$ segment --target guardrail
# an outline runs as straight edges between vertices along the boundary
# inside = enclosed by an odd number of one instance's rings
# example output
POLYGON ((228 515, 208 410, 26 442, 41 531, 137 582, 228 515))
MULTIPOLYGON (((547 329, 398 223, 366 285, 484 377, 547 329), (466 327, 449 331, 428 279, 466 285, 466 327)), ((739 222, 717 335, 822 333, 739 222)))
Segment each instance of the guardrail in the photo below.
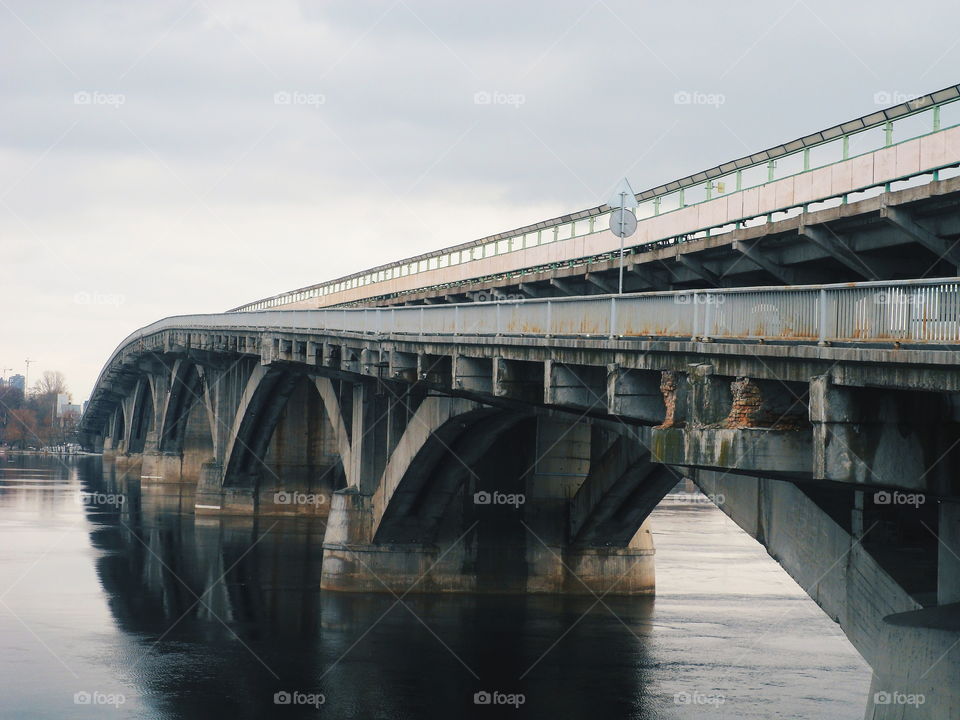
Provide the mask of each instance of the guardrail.
POLYGON ((852 343, 905 343, 960 344, 960 277, 821 285, 698 290, 548 299, 512 300, 429 306, 353 309, 287 310, 171 317, 148 326, 128 337, 117 351, 131 342, 157 332, 172 329, 202 329, 311 330, 383 335, 510 336, 631 338, 646 337, 852 343))
POLYGON ((603 340, 629 338, 686 338, 694 340, 740 340, 858 344, 894 343, 960 346, 960 277, 949 278, 820 285, 681 291, 550 299, 513 300, 396 308, 288 310, 176 316, 160 320, 127 336, 112 354, 95 383, 91 406, 97 401, 104 378, 128 352, 143 350, 145 338, 165 331, 224 330, 255 332, 283 331, 348 332, 380 337, 386 336, 573 337, 603 340))

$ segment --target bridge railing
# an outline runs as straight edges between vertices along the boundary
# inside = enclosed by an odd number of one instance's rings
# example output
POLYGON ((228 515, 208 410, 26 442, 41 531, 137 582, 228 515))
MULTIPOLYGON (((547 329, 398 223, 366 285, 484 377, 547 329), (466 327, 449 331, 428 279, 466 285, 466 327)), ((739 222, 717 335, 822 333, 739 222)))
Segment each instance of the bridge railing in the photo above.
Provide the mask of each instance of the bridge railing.
POLYGON ((137 332, 127 341, 169 328, 238 328, 310 330, 383 335, 508 336, 537 337, 649 337, 729 339, 802 342, 960 344, 960 277, 827 285, 744 288, 527 300, 507 300, 444 305, 357 309, 289 310, 182 316, 162 320, 137 332))
POLYGON ((276 310, 237 313, 173 316, 148 325, 125 338, 108 360, 96 382, 92 402, 96 400, 106 375, 118 369, 128 355, 154 348, 145 339, 165 331, 229 330, 244 332, 283 332, 352 333, 374 336, 469 336, 551 338, 674 338, 863 344, 901 344, 953 346, 960 352, 960 277, 822 285, 699 290, 549 299, 511 300, 428 306, 358 309, 276 310))

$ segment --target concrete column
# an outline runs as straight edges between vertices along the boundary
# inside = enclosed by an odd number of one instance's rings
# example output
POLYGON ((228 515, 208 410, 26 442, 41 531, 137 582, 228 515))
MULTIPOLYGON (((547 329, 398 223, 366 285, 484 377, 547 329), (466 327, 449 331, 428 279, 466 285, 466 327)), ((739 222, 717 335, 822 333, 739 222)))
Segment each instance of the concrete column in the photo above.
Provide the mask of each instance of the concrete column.
POLYGON ((356 488, 362 495, 371 495, 376 489, 387 461, 386 438, 387 429, 388 399, 384 394, 378 393, 376 383, 355 383, 352 388, 350 449, 349 468, 346 474, 348 486, 356 488))
POLYGON ((729 378, 714 376, 714 366, 708 364, 691 365, 687 375, 688 389, 688 405, 687 409, 688 425, 694 427, 712 425, 725 421, 730 412, 732 400, 729 378))
POLYGON ((645 523, 626 547, 580 547, 571 545, 569 517, 570 503, 590 473, 592 462, 598 462, 610 446, 611 438, 583 421, 539 418, 536 436, 536 462, 527 482, 527 495, 523 510, 528 530, 526 545, 528 575, 527 592, 586 594, 609 592, 616 594, 650 594, 654 589, 653 543, 648 527, 645 523))
POLYGON ((957 438, 957 423, 949 418, 946 396, 936 392, 890 391, 874 388, 856 388, 834 385, 828 375, 811 378, 809 394, 809 415, 813 428, 813 478, 874 485, 896 486, 905 490, 934 491, 939 487, 949 487, 956 472, 957 454, 951 450, 957 438))
POLYGON ((942 502, 940 506, 939 524, 938 567, 938 582, 937 586, 938 604, 960 603, 960 503, 942 502))

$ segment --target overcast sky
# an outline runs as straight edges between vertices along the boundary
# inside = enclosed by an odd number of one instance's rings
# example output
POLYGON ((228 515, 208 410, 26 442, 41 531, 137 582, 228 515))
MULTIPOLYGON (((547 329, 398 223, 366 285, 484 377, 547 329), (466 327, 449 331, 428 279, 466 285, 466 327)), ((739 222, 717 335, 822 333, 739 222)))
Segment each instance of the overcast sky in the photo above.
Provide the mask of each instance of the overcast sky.
POLYGON ((834 0, 734 2, 539 1, 313 1, 81 2, 74 0, 4 0, 0 1, 1 112, 0 117, 0 367, 23 373, 25 358, 32 358, 31 381, 46 369, 62 369, 77 401, 85 400, 106 357, 126 334, 165 315, 211 312, 395 259, 599 204, 624 173, 638 191, 873 111, 881 101, 933 91, 958 82, 960 8, 954 0, 921 3, 871 2, 854 9, 834 0), (675 102, 683 92, 711 96, 709 104, 675 102))

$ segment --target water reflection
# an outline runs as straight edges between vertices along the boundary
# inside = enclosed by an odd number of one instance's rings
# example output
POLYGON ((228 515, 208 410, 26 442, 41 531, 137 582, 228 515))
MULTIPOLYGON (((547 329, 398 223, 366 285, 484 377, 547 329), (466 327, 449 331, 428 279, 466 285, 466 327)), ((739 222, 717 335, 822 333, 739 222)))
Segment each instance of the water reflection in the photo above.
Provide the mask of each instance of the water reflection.
MULTIPOLYGON (((131 668, 146 697, 157 698, 160 707, 179 717, 208 717, 213 711, 234 717, 261 717, 277 711, 273 696, 279 692, 323 693, 324 711, 340 718, 488 716, 502 709, 474 705, 474 694, 487 691, 523 696, 523 716, 587 717, 596 713, 613 717, 653 718, 640 700, 649 681, 643 639, 652 610, 652 600, 607 600, 624 624, 607 613, 584 613, 596 603, 586 598, 404 596, 319 593, 324 523, 310 519, 198 518, 178 512, 190 499, 175 485, 141 491, 138 481, 108 466, 98 487, 91 473, 83 473, 87 493, 124 495, 127 500, 116 508, 91 508, 94 544, 103 551, 96 568, 110 599, 110 608, 124 632, 144 640, 145 653, 131 668), (617 692, 604 691, 613 680, 617 692)), ((293 714, 315 715, 315 707, 279 707, 293 714)))
POLYGON ((319 592, 323 522, 315 519, 194 518, 189 489, 172 486, 141 487, 139 477, 91 458, 69 461, 21 459, 0 471, 0 549, 0 575, 11 613, 0 613, 0 695, 4 717, 256 718, 261 717, 414 718, 453 717, 676 718, 711 717, 766 718, 779 711, 790 717, 860 718, 869 674, 836 629, 768 559, 712 508, 680 507, 659 509, 661 594, 656 599, 460 596, 347 594, 319 592), (116 709, 73 704, 74 692, 98 690, 123 694, 125 702, 116 709), (476 692, 524 696, 520 709, 473 704, 476 692), (724 695, 723 706, 677 705, 676 692, 724 695), (274 704, 276 693, 323 694, 323 706, 274 704))

